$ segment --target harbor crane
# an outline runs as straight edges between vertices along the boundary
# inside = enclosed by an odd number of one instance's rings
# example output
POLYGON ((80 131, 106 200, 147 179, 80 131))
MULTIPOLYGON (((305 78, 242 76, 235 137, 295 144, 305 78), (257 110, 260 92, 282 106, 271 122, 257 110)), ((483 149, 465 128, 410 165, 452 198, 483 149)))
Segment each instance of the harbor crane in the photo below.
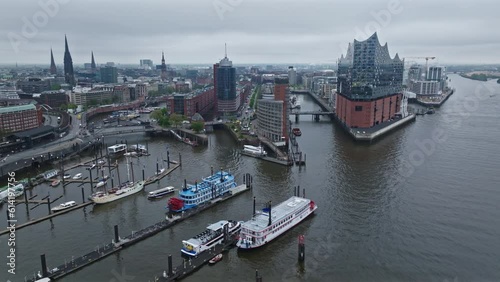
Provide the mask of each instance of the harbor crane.
POLYGON ((425 73, 427 76, 428 68, 428 62, 429 60, 433 60, 437 57, 431 56, 427 57, 405 57, 405 59, 424 59, 426 60, 426 64, 425 73))

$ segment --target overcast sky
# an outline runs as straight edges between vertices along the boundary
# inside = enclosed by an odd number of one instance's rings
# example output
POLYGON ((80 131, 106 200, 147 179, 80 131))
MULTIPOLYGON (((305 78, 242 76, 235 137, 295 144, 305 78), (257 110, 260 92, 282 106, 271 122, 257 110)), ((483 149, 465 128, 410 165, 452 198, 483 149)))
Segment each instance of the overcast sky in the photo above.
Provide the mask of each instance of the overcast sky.
POLYGON ((401 57, 437 56, 437 63, 500 63, 500 2, 495 0, 275 0, 87 0, 5 0, 0 11, 0 64, 11 63, 50 64, 50 48, 53 48, 56 64, 63 64, 64 34, 68 36, 70 50, 75 64, 90 62, 90 53, 93 49, 97 64, 109 62, 138 64, 139 60, 149 58, 156 64, 160 64, 161 50, 165 51, 167 64, 214 63, 224 57, 224 43, 228 43, 228 56, 234 64, 271 63, 333 63, 344 53, 348 43, 356 39, 364 39, 377 30, 381 44, 388 43, 391 56, 398 52, 401 57), (39 3, 58 3, 55 12, 46 13, 39 3))

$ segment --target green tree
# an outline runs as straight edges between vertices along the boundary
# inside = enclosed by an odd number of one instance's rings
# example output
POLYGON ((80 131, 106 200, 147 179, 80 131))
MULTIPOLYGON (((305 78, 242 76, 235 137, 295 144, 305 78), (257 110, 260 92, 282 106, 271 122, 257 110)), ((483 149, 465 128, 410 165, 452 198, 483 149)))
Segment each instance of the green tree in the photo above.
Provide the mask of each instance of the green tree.
POLYGON ((194 121, 196 122, 192 122, 191 125, 192 130, 197 133, 201 132, 204 128, 204 123, 200 121, 194 121))
POLYGON ((55 84, 51 86, 51 90, 60 90, 61 88, 62 87, 58 84, 55 84))
POLYGON ((165 116, 165 115, 162 111, 162 109, 156 109, 158 110, 154 110, 150 115, 150 118, 160 121, 161 118, 165 116))
POLYGON ((174 113, 172 113, 169 118, 170 118, 170 122, 176 127, 181 124, 184 119, 185 118, 181 115, 174 113))
POLYGON ((68 105, 64 104, 61 104, 59 107, 60 110, 63 111, 67 111, 68 109, 68 105))
POLYGON ((168 116, 164 116, 162 117, 161 117, 158 123, 160 126, 165 127, 170 127, 171 125, 170 121, 168 116))
POLYGON ((77 109, 77 105, 72 103, 69 103, 67 106, 68 109, 77 109))
POLYGON ((89 106, 94 106, 98 105, 98 101, 96 99, 92 99, 86 104, 89 106))

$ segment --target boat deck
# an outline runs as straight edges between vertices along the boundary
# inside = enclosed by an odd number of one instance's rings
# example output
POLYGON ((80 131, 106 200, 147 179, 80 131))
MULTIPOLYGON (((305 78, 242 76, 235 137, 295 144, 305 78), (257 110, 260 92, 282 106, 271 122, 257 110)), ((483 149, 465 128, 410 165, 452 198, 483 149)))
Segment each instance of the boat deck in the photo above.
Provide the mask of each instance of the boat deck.
POLYGON ((236 235, 227 242, 215 245, 213 248, 202 253, 195 257, 189 258, 182 258, 182 263, 176 267, 165 271, 160 275, 155 277, 153 281, 174 281, 182 279, 190 275, 194 272, 199 269, 210 261, 213 257, 226 251, 234 247, 236 242, 236 235))

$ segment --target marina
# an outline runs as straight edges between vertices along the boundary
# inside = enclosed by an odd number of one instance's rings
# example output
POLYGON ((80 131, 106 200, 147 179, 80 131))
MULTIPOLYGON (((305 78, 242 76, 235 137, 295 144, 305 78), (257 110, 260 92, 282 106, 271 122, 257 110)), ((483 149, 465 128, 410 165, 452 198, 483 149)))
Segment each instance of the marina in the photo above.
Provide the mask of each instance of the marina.
MULTIPOLYGON (((42 277, 47 277, 53 279, 59 279, 69 274, 85 267, 125 248, 139 242, 156 234, 202 212, 234 197, 242 193, 250 190, 252 186, 252 177, 247 173, 244 178, 246 184, 242 184, 235 188, 231 194, 226 194, 221 198, 189 210, 179 216, 173 216, 154 224, 136 232, 131 235, 121 238, 118 233, 118 225, 114 226, 114 240, 110 243, 106 244, 99 248, 80 257, 73 258, 71 262, 60 265, 51 269, 47 269, 46 256, 41 254, 42 277)), ((35 278, 26 281, 33 282, 38 278, 35 278)), ((63 212, 69 211, 65 209, 63 212)), ((206 260, 211 259, 211 257, 206 260)))

